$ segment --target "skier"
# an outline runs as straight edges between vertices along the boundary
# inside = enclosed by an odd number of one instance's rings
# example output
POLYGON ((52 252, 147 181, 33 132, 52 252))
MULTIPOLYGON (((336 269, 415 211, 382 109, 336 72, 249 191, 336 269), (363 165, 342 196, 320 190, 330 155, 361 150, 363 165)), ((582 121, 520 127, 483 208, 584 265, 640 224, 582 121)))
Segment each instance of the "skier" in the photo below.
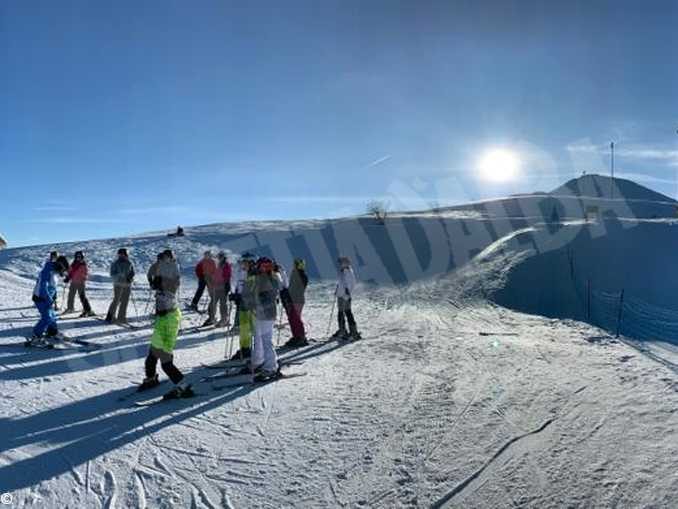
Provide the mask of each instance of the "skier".
POLYGON ((95 316, 90 304, 86 296, 86 283, 88 276, 88 267, 82 251, 77 251, 74 256, 74 260, 64 281, 66 283, 70 283, 67 304, 67 309, 63 312, 66 314, 74 312, 74 303, 75 295, 78 294, 83 310, 81 317, 95 316))
POLYGON ((219 252, 217 256, 217 265, 211 279, 211 289, 212 299, 209 306, 209 316, 204 326, 215 324, 217 308, 218 306, 221 318, 216 324, 219 327, 225 327, 229 325, 228 298, 230 292, 231 266, 227 260, 224 252, 219 252))
POLYGON ((251 355, 252 337, 254 333, 254 329, 255 321, 253 304, 251 300, 245 301, 244 296, 246 292, 246 288, 253 286, 256 273, 255 263, 253 255, 247 253, 241 257, 240 264, 240 274, 236 289, 234 300, 237 306, 240 348, 232 357, 232 360, 241 359, 248 359, 251 355))
POLYGON ((149 285, 152 289, 153 284, 152 282, 157 273, 159 265, 163 257, 164 253, 158 253, 155 261, 149 268, 147 274, 147 278, 149 285))
POLYGON ((348 257, 343 256, 338 258, 338 280, 335 293, 337 299, 338 317, 338 322, 339 328, 332 337, 336 339, 354 340, 358 340, 362 338, 358 331, 351 307, 352 297, 352 293, 356 283, 355 275, 348 257), (346 331, 346 322, 348 320, 349 332, 346 331))
POLYGON ((137 390, 142 391, 159 385, 157 370, 157 364, 159 360, 162 369, 176 386, 163 397, 166 399, 190 397, 194 395, 190 385, 184 383, 184 376, 173 362, 173 353, 176 343, 181 321, 181 313, 177 304, 177 296, 180 286, 180 273, 178 265, 170 249, 162 253, 151 287, 155 290, 156 310, 156 316, 154 330, 145 364, 145 378, 137 390))
POLYGON ((241 293, 248 269, 248 261, 254 258, 252 254, 248 253, 244 253, 238 262, 236 269, 232 271, 230 288, 232 293, 229 295, 229 299, 236 307, 234 323, 232 330, 232 332, 237 332, 239 329, 241 293))
POLYGON ((308 277, 305 270, 305 260, 298 258, 294 260, 294 268, 289 277, 289 282, 287 295, 284 299, 281 291, 281 299, 286 310, 290 326, 292 337, 286 344, 287 347, 295 348, 308 345, 308 341, 306 337, 305 327, 302 318, 302 313, 305 302, 305 292, 308 285, 308 277), (286 305, 285 299, 289 299, 286 305))
POLYGON ((110 275, 113 281, 114 287, 114 297, 107 314, 105 321, 111 323, 116 322, 122 324, 127 324, 127 309, 131 293, 131 285, 135 276, 134 268, 129 259, 127 251, 124 247, 118 250, 118 257, 112 264, 110 268, 110 275), (117 319, 114 317, 117 311, 117 319))
MULTIPOLYGON (((58 251, 55 250, 50 252, 49 261, 54 262, 58 259, 60 255, 59 255, 58 251)), ((59 310, 58 297, 58 293, 56 293, 54 299, 54 305, 53 303, 54 310, 58 312, 59 310)))
POLYGON ((196 311, 198 311, 198 305, 201 299, 205 289, 210 284, 212 276, 216 270, 216 265, 211 252, 209 250, 204 253, 203 259, 195 266, 195 273, 198 279, 198 287, 195 294, 189 309, 196 311))
POLYGON ((255 339, 251 363, 251 368, 255 376, 255 380, 264 380, 276 376, 278 372, 278 365, 277 358, 273 344, 273 330, 277 315, 277 300, 281 285, 280 280, 274 273, 274 264, 268 257, 262 257, 257 260, 254 274, 245 283, 243 290, 243 303, 254 310, 255 316, 255 339))
POLYGON ((34 328, 32 337, 27 342, 27 346, 45 344, 43 334, 47 333, 47 338, 53 338, 58 337, 58 330, 56 314, 53 307, 56 297, 57 278, 65 276, 69 268, 68 260, 62 256, 57 256, 53 262, 51 258, 45 264, 39 275, 34 288, 32 299, 36 307, 40 313, 41 318, 34 328))

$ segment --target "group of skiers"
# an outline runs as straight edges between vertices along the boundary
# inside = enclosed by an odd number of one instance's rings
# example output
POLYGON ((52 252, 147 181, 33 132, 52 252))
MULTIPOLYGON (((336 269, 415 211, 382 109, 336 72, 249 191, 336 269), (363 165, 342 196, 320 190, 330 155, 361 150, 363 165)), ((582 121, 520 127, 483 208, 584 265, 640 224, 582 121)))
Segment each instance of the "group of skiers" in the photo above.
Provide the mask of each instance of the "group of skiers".
MULTIPOLYGON (((230 326, 231 304, 236 307, 233 331, 239 334, 239 349, 232 359, 241 359, 244 364, 243 372, 252 372, 257 380, 266 380, 279 374, 279 366, 273 342, 274 327, 278 316, 278 301, 282 306, 288 319, 292 336, 284 346, 294 348, 309 344, 302 316, 305 301, 305 293, 309 282, 304 259, 296 259, 289 277, 282 266, 265 256, 257 258, 249 253, 242 254, 234 271, 224 252, 219 252, 215 260, 211 252, 207 250, 195 268, 199 286, 188 309, 197 311, 205 289, 209 294, 208 317, 203 326, 230 326)), ((170 249, 157 254, 157 258, 146 274, 155 299, 155 322, 149 350, 145 363, 145 378, 139 389, 144 390, 158 385, 157 361, 175 386, 165 397, 189 397, 194 393, 173 361, 173 354, 179 332, 182 315, 178 301, 181 276, 179 265, 170 249)), ((59 278, 70 284, 66 313, 74 312, 74 298, 78 293, 83 307, 82 317, 94 315, 86 295, 87 265, 83 251, 77 251, 72 266, 64 256, 53 251, 40 273, 34 289, 33 299, 41 317, 26 345, 37 345, 59 339, 55 305, 59 278)), ((110 274, 113 284, 113 298, 105 319, 108 323, 127 324, 127 309, 135 276, 134 267, 125 248, 120 248, 110 268, 110 274)), ((352 297, 356 281, 349 257, 339 257, 338 262, 338 279, 336 290, 338 331, 331 337, 337 339, 356 340, 361 338, 351 309, 352 297)))

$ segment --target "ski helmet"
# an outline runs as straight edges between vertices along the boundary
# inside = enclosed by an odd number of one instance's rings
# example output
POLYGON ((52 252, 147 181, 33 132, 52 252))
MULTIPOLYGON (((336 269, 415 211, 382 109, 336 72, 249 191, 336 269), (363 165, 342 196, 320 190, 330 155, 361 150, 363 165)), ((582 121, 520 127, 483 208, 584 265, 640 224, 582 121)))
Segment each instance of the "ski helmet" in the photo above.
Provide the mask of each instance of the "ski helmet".
POLYGON ((62 274, 68 271, 69 269, 69 263, 66 257, 62 255, 63 256, 58 256, 55 262, 55 267, 58 273, 62 274))
POLYGON ((239 264, 244 265, 249 268, 253 267, 255 264, 255 259, 254 255, 248 252, 247 252, 240 256, 239 264))
POLYGON ((261 257, 257 260, 256 265, 257 271, 260 273, 268 273, 268 274, 272 273, 274 268, 274 264, 272 260, 266 257, 261 257))
POLYGON ((118 256, 123 256, 127 257, 128 256, 128 252, 127 252, 126 248, 120 248, 117 252, 118 256))
POLYGON ((296 258, 294 261, 294 267, 298 270, 305 270, 305 260, 301 258, 296 258))
POLYGON ((339 257, 338 258, 338 264, 342 267, 347 267, 351 266, 351 261, 349 257, 345 256, 341 256, 339 257))

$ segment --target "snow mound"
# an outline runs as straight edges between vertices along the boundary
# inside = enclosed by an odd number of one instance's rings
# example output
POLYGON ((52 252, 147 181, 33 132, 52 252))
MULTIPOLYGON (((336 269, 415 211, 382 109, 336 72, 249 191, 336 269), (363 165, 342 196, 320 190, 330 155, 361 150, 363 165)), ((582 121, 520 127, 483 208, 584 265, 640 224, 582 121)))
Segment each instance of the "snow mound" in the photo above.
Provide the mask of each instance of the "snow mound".
POLYGON ((555 196, 570 196, 594 198, 635 200, 675 204, 676 200, 629 180, 594 174, 588 174, 571 180, 549 193, 555 196))

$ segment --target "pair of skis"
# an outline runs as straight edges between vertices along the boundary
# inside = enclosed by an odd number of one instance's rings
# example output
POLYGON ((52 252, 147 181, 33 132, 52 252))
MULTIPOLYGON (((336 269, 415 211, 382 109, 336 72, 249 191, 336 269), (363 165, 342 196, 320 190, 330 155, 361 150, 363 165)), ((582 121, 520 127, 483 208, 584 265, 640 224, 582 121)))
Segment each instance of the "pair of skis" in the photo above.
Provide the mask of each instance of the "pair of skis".
POLYGON ((140 330, 144 327, 133 325, 128 322, 108 321, 103 317, 99 316, 95 316, 94 318, 109 325, 113 325, 130 330, 140 330))
POLYGON ((89 318, 96 319, 100 319, 99 315, 94 314, 90 315, 75 315, 77 314, 70 315, 72 314, 65 315, 61 314, 63 315, 59 315, 58 320, 61 321, 82 320, 89 318))
POLYGON ((43 339, 42 341, 36 342, 36 340, 31 337, 27 337, 24 346, 28 348, 47 349, 57 349, 61 350, 70 349, 81 347, 80 351, 90 351, 98 349, 101 347, 100 345, 87 341, 76 338, 71 338, 62 334, 59 334, 54 337, 54 341, 50 341, 50 338, 43 339))
POLYGON ((217 323, 212 324, 195 326, 194 326, 182 332, 182 334, 186 335, 190 335, 198 333, 207 331, 216 330, 229 327, 228 325, 220 325, 217 323))
MULTIPOLYGON (((248 385, 259 386, 264 385, 281 380, 306 376, 307 372, 289 373, 282 373, 279 368, 278 373, 266 378, 258 378, 250 373, 246 374, 242 374, 238 371, 230 374, 224 374, 200 379, 197 383, 213 382, 219 380, 228 380, 228 382, 221 384, 216 384, 212 383, 211 387, 212 391, 220 391, 230 387, 244 386, 248 385)), ((140 401, 135 401, 131 406, 138 407, 146 407, 170 401, 174 399, 192 399, 196 397, 204 396, 208 393, 195 392, 188 398, 181 397, 168 399, 167 397, 172 391, 159 396, 140 401)), ((118 398, 124 402, 140 392, 136 390, 118 398)), ((192 390, 193 383, 186 386, 192 390)))

